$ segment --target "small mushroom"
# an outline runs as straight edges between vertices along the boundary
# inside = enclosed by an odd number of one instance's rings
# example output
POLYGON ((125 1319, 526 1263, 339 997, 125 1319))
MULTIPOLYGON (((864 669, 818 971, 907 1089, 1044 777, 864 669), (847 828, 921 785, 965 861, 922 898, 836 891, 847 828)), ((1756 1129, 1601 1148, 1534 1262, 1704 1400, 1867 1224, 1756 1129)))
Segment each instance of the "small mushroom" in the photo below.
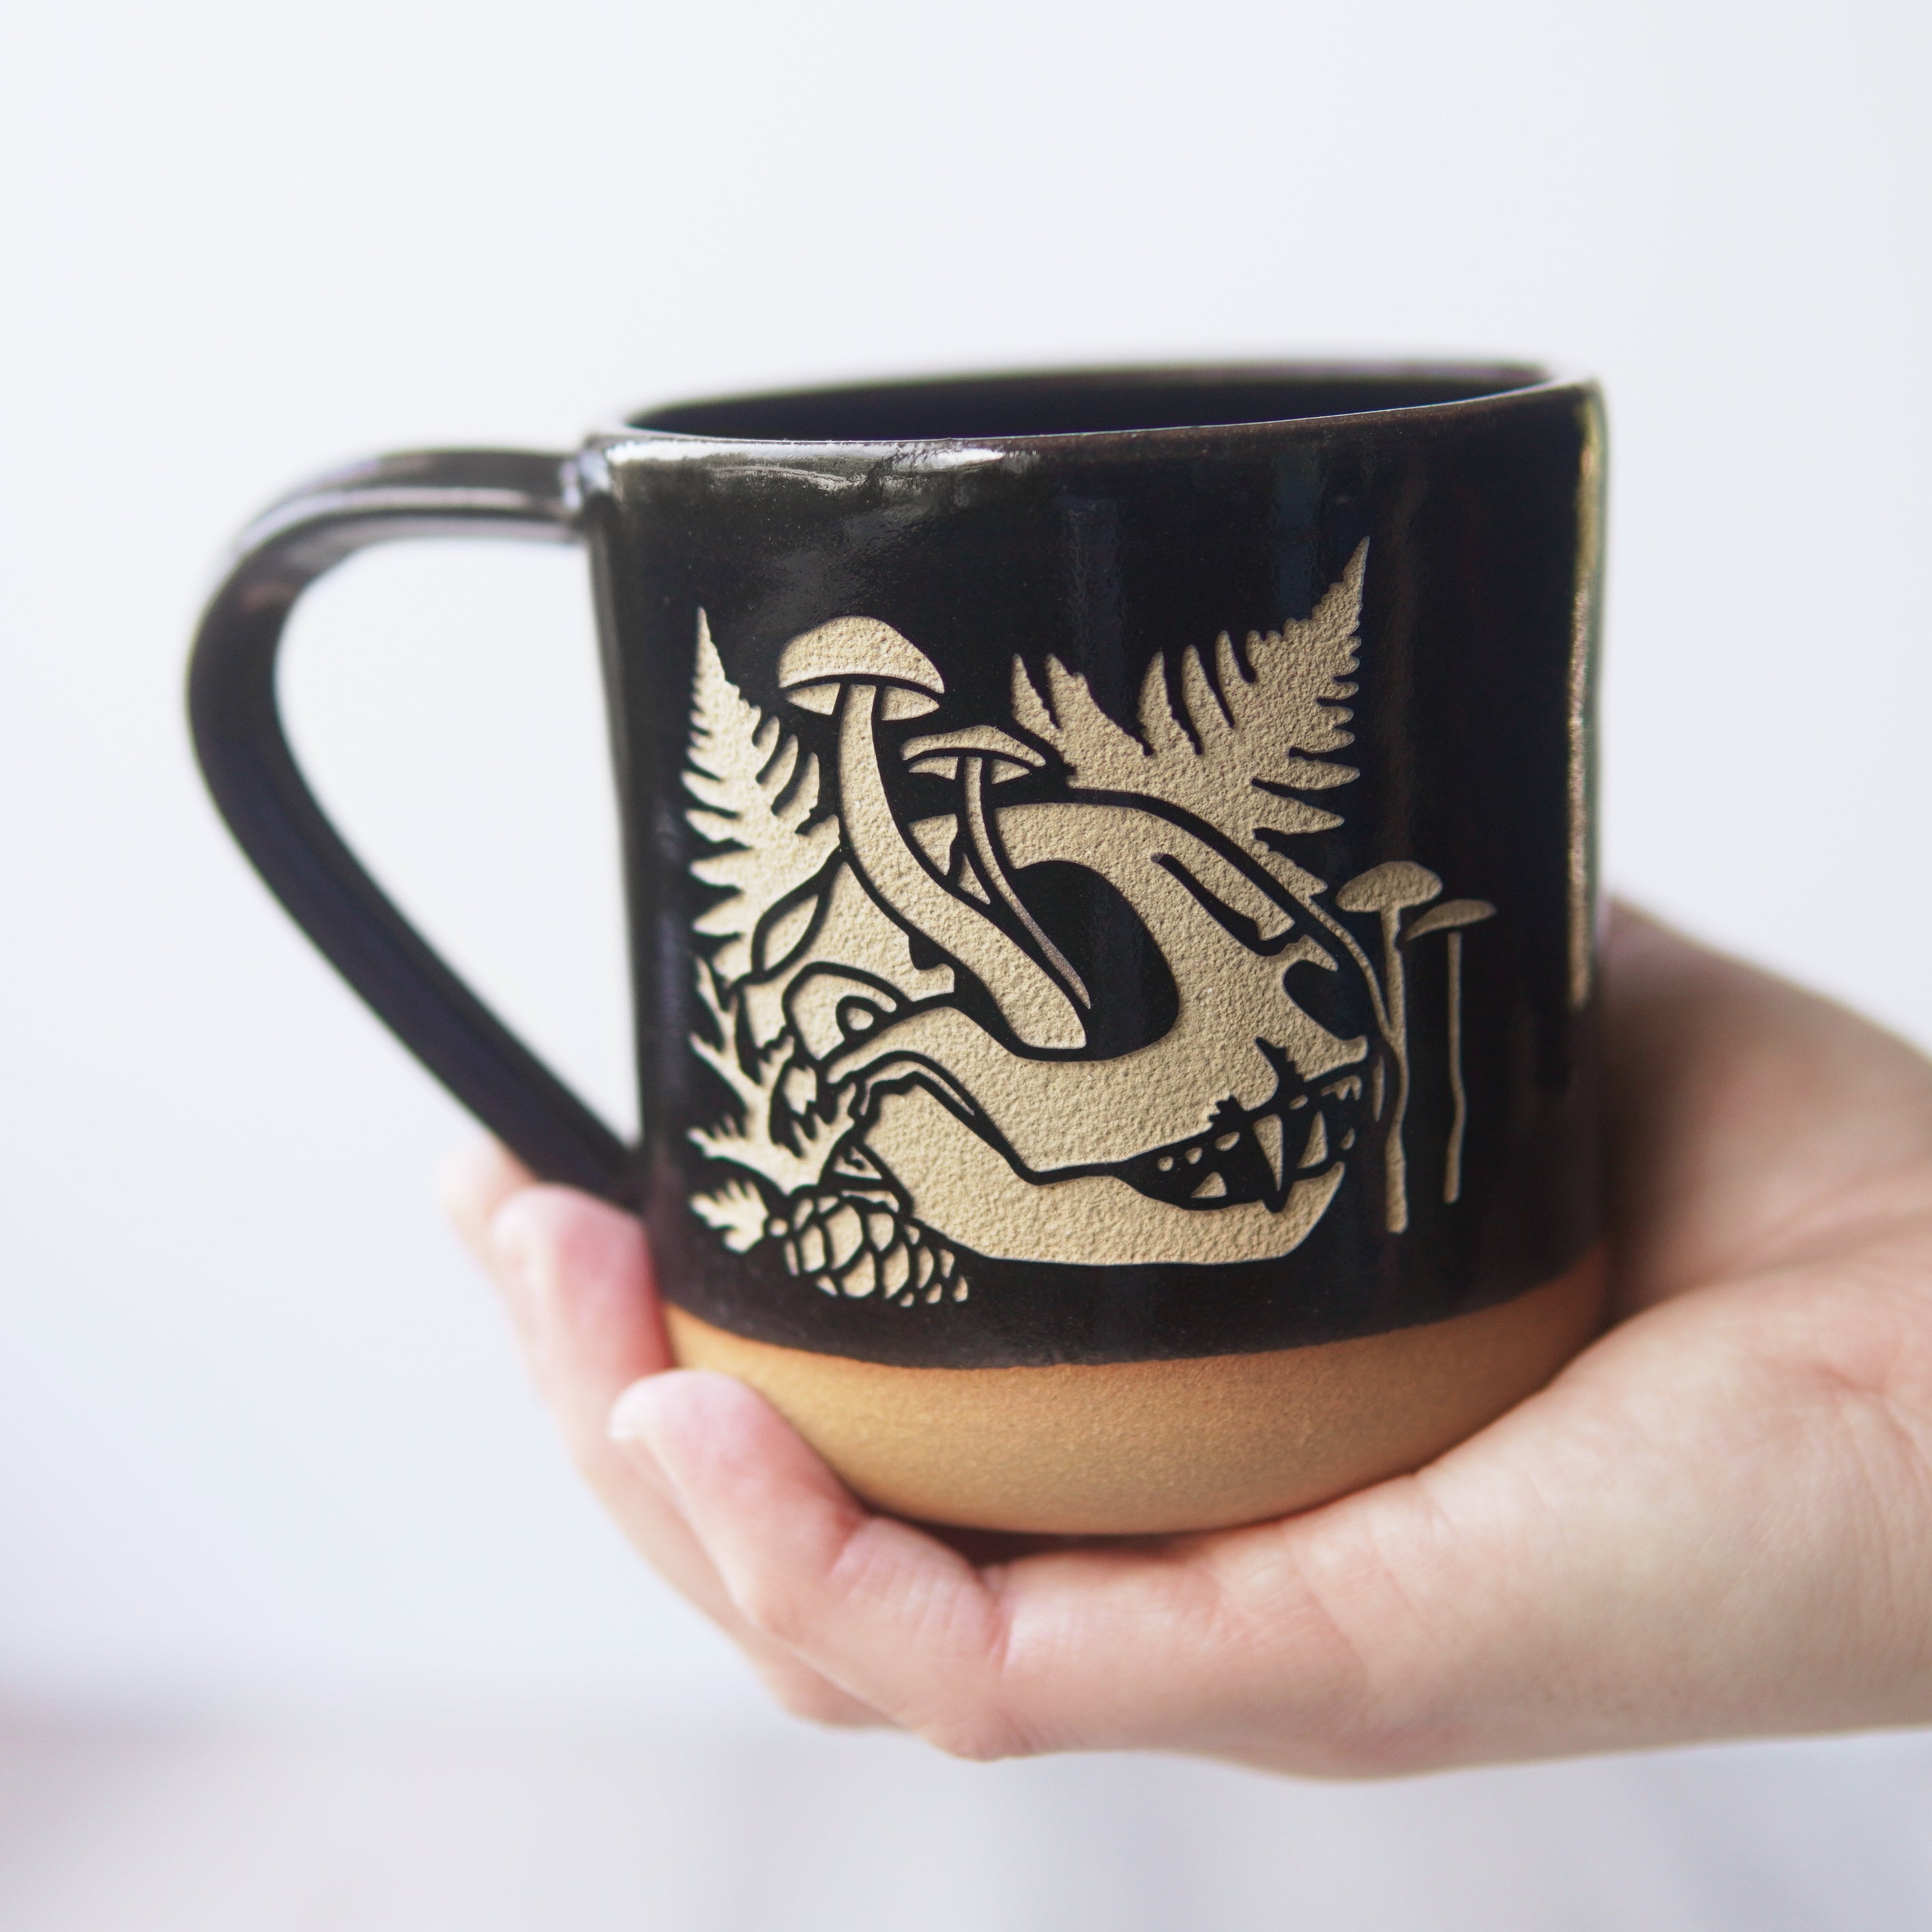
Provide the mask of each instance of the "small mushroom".
POLYGON ((1398 916, 1401 910, 1434 900, 1443 890, 1441 878, 1426 868, 1411 861, 1395 861, 1378 866, 1348 881, 1336 892, 1336 902, 1343 910, 1352 913, 1374 911, 1381 914, 1386 922, 1391 915, 1398 916))
POLYGON ((960 780, 965 823, 980 874, 1028 932, 1042 954, 1082 1006, 1090 1008, 1092 1000, 1079 975, 1021 900, 994 842, 984 801, 984 785, 1010 782, 1046 765, 1044 754, 997 727, 980 724, 912 740, 905 745, 902 754, 910 771, 960 780))
MULTIPOLYGON (((837 721, 839 808, 846 848, 854 867, 872 897, 904 927, 929 939, 980 980, 1021 1042, 1036 1048, 1078 1048, 1087 1036, 1079 1013, 1054 977, 998 925, 935 876, 900 828, 886 788, 874 731, 875 722, 925 716, 945 692, 944 679, 925 654, 896 630, 876 619, 846 616, 791 639, 779 656, 777 682, 790 703, 837 721)), ((983 761, 988 752, 976 746, 974 756, 983 761)))
POLYGON ((1396 1091, 1385 1143, 1386 1224, 1390 1232, 1400 1233, 1408 1226, 1406 1154, 1402 1135, 1410 1082, 1404 964, 1400 947, 1402 912, 1435 899, 1442 890, 1442 879, 1426 868, 1411 861, 1394 861, 1376 866, 1348 881, 1336 893, 1336 903, 1344 912, 1378 915, 1384 940, 1385 995, 1389 1044, 1396 1064, 1396 1091))
POLYGON ((1468 1109, 1462 1057, 1462 952, 1464 928, 1493 916, 1496 909, 1489 902, 1460 898, 1436 905, 1412 922, 1403 937, 1410 941, 1439 930, 1448 932, 1448 1048, 1453 1110, 1445 1154, 1443 1199, 1450 1204, 1460 1199, 1462 1180, 1462 1157, 1468 1109))
POLYGON ((1481 900, 1460 899, 1444 902, 1432 908, 1411 922, 1402 936, 1409 942, 1436 931, 1453 931, 1481 922, 1495 915, 1495 906, 1481 900))
POLYGON ((1005 783, 1045 766, 1046 758, 1039 751, 996 727, 982 724, 908 740, 901 754, 910 770, 954 778, 962 759, 982 763, 992 783, 1005 783))

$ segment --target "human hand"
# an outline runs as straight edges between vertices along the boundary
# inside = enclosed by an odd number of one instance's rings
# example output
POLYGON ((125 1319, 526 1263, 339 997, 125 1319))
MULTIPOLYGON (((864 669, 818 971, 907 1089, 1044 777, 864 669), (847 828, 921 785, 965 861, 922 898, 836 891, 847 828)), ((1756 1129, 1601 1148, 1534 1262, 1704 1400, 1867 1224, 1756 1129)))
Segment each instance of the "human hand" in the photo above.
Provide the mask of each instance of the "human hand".
POLYGON ((452 1169, 448 1198, 464 1236, 505 1288, 537 1382, 580 1467, 643 1555, 736 1640, 788 1708, 831 1722, 895 1724, 974 1758, 1076 1748, 1172 1748, 1307 1774, 1370 1774, 1711 1738, 1927 1721, 1932 1707, 1932 1064, 1841 1009, 1624 912, 1614 921, 1604 962, 1616 1324, 1537 1394, 1424 1469, 1286 1520, 1202 1534, 1043 1549, 976 1563, 960 1545, 866 1510, 762 1397, 723 1376, 670 1369, 644 1234, 634 1220, 568 1190, 538 1186, 493 1146, 452 1169))

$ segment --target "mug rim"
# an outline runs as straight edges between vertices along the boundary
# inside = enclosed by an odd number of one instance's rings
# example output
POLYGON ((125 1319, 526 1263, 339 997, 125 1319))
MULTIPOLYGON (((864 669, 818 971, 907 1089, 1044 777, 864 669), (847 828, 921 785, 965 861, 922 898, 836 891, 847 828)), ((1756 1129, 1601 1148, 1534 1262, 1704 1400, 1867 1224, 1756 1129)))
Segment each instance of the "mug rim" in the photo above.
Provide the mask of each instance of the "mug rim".
POLYGON ((1566 389, 1587 389, 1590 379, 1544 363, 1517 359, 1428 357, 1327 357, 1227 362, 1077 365, 947 373, 794 386, 676 400, 639 409, 591 434, 590 446, 605 450, 620 442, 669 453, 666 445, 728 451, 770 448, 846 451, 962 448, 1010 448, 1241 437, 1254 433, 1358 420, 1461 416, 1566 389), (860 412, 957 398, 965 408, 1010 400, 1020 410, 1062 394, 1089 400, 1111 391, 1123 400, 1136 391, 1165 391, 1169 397, 1272 387, 1360 391, 1386 387, 1391 400, 1380 405, 1316 407, 1177 419, 1172 408, 1150 412, 1150 420, 1090 427, 841 434, 782 434, 784 418, 817 407, 860 412), (770 409, 781 428, 756 427, 745 418, 770 409), (1466 393, 1416 397, 1417 388, 1461 389, 1466 393))

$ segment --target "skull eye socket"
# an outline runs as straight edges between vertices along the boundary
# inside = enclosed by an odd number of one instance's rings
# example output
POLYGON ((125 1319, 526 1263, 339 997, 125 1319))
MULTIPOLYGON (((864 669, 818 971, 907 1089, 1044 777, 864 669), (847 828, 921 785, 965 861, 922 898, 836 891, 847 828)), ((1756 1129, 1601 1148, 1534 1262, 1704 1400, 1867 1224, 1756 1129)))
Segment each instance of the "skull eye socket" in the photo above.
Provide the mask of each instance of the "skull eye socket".
MULTIPOLYGON (((1051 860, 1030 866, 1014 874, 1014 882, 1027 908, 1092 991, 1093 1007, 1087 1019, 1088 1040, 1078 1058, 1107 1058, 1127 1053, 1164 1037, 1180 1017, 1180 996, 1175 980, 1160 949, 1127 899, 1100 874, 1069 861, 1051 860)), ((968 988, 962 984, 962 1004, 968 1004, 968 988)))
POLYGON ((891 989, 874 984, 852 970, 836 966, 808 968, 799 976, 785 995, 785 1015, 806 1056, 820 1064, 836 1052, 873 1032, 899 1010, 891 989))
POLYGON ((884 1016, 880 1006, 862 998, 850 998, 839 1002, 836 1017, 841 1032, 848 1040, 862 1037, 875 1030, 884 1016))

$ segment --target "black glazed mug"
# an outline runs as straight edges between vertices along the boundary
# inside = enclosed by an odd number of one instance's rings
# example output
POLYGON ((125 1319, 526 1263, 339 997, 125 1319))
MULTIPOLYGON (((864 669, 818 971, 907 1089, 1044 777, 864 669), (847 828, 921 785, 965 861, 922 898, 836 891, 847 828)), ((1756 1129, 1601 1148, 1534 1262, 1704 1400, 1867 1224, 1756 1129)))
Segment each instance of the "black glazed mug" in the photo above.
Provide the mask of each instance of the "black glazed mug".
POLYGON ((190 680, 195 742, 219 808, 274 892, 379 1016, 534 1171, 640 1211, 656 1246, 678 1358, 738 1374, 765 1390, 866 1498, 934 1522, 1060 1532, 1163 1532, 1262 1518, 1420 1464, 1539 1384, 1593 1330, 1602 1294, 1593 1015, 1592 670, 1600 550, 1602 418, 1594 388, 1519 366, 1282 365, 903 382, 661 408, 565 457, 477 451, 389 456, 320 478, 260 519, 204 618, 190 680), (482 1006, 382 896, 323 818, 292 762, 275 708, 274 656, 289 609, 310 580, 356 550, 392 538, 496 534, 584 542, 594 572, 630 906, 644 1137, 625 1146, 482 1006))

